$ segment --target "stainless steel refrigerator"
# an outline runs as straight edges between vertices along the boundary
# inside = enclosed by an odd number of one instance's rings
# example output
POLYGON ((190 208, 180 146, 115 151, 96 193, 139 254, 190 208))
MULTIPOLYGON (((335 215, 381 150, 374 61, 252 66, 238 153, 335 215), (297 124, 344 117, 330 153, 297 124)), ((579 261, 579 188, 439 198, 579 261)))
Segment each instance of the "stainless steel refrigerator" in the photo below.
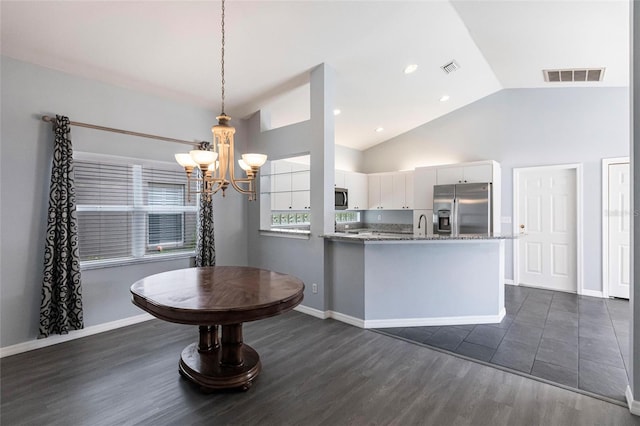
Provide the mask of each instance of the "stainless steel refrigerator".
POLYGON ((490 235, 492 231, 491 219, 492 215, 491 201, 492 197, 492 187, 490 183, 466 183, 468 184, 434 185, 433 226, 435 235, 457 236, 462 235, 490 235))

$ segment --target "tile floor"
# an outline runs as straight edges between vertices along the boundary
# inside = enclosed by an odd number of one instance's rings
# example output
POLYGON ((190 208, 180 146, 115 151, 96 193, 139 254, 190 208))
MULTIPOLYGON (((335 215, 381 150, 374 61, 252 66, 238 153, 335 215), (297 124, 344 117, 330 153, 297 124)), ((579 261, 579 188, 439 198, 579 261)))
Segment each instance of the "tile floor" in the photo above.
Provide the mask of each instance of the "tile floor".
POLYGON ((625 367, 629 360, 629 302, 624 300, 603 299, 519 286, 507 285, 505 291, 506 317, 498 324, 394 328, 379 329, 381 332, 436 347, 569 386, 625 402, 624 394, 628 383, 625 367))

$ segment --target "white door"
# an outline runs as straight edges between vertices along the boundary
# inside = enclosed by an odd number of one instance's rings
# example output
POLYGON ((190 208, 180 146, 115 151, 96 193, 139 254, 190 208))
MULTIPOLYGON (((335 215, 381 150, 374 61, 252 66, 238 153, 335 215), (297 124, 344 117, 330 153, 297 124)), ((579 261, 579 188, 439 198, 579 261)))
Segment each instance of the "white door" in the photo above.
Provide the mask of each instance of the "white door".
POLYGON ((630 202, 630 168, 629 163, 617 163, 608 165, 608 250, 608 270, 609 296, 629 299, 630 273, 630 213, 631 209, 630 202))
POLYGON ((553 168, 541 168, 518 171, 518 197, 517 204, 519 224, 523 234, 518 240, 519 247, 518 254, 519 283, 536 287, 572 292, 577 292, 576 171, 575 169, 553 168))

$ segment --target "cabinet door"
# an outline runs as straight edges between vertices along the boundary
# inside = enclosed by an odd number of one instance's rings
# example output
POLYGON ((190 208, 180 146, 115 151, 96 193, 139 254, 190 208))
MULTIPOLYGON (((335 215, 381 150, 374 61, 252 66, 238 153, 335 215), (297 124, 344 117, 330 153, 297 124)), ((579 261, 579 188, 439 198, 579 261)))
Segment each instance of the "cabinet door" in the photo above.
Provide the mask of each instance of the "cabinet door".
POLYGON ((437 185, 448 184, 453 184, 462 183, 464 174, 463 167, 445 167, 437 169, 437 185))
POLYGON ((272 187, 271 192, 291 192, 291 173, 286 173, 284 174, 279 174, 273 175, 271 181, 272 187))
POLYGON ((307 171, 299 171, 291 173, 291 190, 294 191, 306 190, 310 190, 310 173, 307 169, 307 171))
POLYGON ((464 168, 464 172, 463 181, 466 183, 473 183, 492 182, 492 164, 480 164, 482 165, 466 166, 464 168))
POLYGON ((405 173, 395 173, 391 176, 392 186, 392 201, 390 206, 385 206, 385 208, 398 209, 405 209, 405 192, 406 188, 405 179, 405 173))
POLYGON ((291 205, 293 210, 306 210, 310 208, 310 191, 292 191, 291 194, 291 205))
POLYGON ((290 173, 291 171, 291 163, 288 162, 284 160, 274 160, 272 163, 272 173, 275 174, 290 173))
POLYGON ((348 173, 340 170, 335 170, 335 181, 334 186, 338 188, 348 188, 347 184, 346 183, 346 174, 348 173))
POLYGON ((415 208, 414 205, 414 172, 405 172, 405 209, 411 209, 415 208))
POLYGON ((345 175, 345 185, 349 192, 349 209, 353 210, 368 209, 368 179, 366 174, 347 172, 345 175))
POLYGON ((436 185, 436 168, 431 167, 429 168, 417 168, 414 173, 414 204, 413 208, 416 209, 433 210, 433 186, 436 185))
POLYGON ((380 176, 380 209, 393 209, 393 183, 392 174, 380 176))
POLYGON ((380 175, 368 175, 368 209, 379 209, 381 200, 380 188, 380 175))
POLYGON ((289 210, 292 208, 291 201, 291 192, 277 192, 271 194, 272 210, 289 210))

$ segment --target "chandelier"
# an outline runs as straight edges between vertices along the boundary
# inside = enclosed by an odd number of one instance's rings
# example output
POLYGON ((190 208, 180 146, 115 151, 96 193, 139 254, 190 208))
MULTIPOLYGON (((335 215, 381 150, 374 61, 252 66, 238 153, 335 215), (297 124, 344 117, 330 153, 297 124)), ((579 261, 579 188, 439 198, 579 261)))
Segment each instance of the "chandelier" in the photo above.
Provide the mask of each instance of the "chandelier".
POLYGON ((224 65, 225 43, 225 1, 222 0, 221 38, 221 114, 217 116, 218 124, 212 127, 213 143, 201 143, 198 149, 185 153, 175 154, 175 159, 185 170, 187 177, 187 193, 190 198, 192 182, 200 183, 200 189, 194 192, 201 194, 206 200, 210 200, 212 195, 221 190, 224 196, 229 183, 237 191, 243 194, 247 194, 250 201, 256 200, 256 192, 255 181, 259 168, 266 162, 267 156, 263 154, 245 154, 237 161, 240 168, 244 170, 246 177, 242 178, 235 178, 234 141, 235 128, 229 124, 231 117, 225 114, 224 108, 225 98, 225 72, 224 65), (193 174, 195 169, 199 170, 199 177, 193 174))

